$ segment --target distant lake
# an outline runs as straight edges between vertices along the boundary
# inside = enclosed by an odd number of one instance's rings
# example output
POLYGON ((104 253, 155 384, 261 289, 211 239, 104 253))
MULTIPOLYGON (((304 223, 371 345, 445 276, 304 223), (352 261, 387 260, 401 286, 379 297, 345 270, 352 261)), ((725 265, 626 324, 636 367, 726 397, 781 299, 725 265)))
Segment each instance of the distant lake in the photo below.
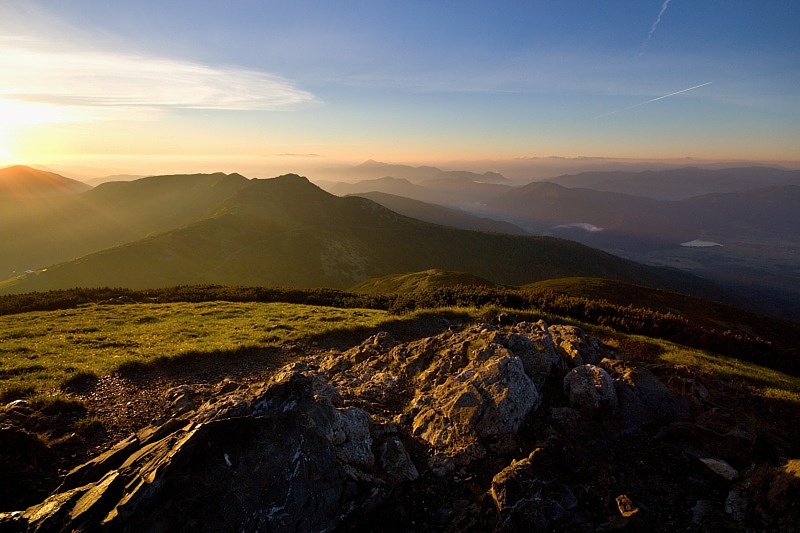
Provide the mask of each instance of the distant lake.
POLYGON ((679 245, 685 247, 701 248, 719 246, 723 246, 722 244, 715 242, 711 241, 695 240, 682 243, 679 245))

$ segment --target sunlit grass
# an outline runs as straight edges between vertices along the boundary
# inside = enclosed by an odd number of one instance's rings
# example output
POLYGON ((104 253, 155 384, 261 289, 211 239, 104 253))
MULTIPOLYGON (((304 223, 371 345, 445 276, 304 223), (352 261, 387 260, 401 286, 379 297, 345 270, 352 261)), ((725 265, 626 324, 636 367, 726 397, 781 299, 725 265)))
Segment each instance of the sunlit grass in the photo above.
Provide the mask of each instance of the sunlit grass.
POLYGON ((648 337, 623 335, 605 327, 598 327, 537 311, 523 312, 495 307, 455 307, 420 310, 397 316, 380 310, 339 308, 281 303, 240 303, 219 301, 204 303, 135 304, 121 305, 93 304, 71 309, 47 312, 34 312, 0 316, 0 399, 28 396, 56 389, 65 382, 80 376, 100 376, 110 374, 124 365, 149 363, 186 354, 207 354, 232 353, 241 349, 274 347, 284 343, 343 331, 379 327, 390 322, 410 320, 433 314, 463 320, 491 319, 501 312, 508 312, 517 320, 535 321, 543 318, 548 323, 572 323, 606 340, 623 338, 636 341, 664 362, 693 366, 735 388, 764 398, 791 402, 800 405, 800 378, 795 377, 748 362, 648 337))
POLYGON ((691 366, 722 380, 729 386, 764 398, 791 402, 800 405, 800 378, 796 377, 768 368, 732 357, 726 357, 701 350, 687 347, 666 341, 644 337, 632 336, 630 337, 658 348, 661 353, 659 359, 670 363, 691 366))
POLYGON ((74 309, 0 316, 0 396, 23 395, 55 388, 71 378, 83 374, 99 376, 109 374, 124 364, 143 363, 190 353, 210 353, 229 352, 244 348, 267 348, 298 339, 364 327, 374 327, 392 318, 384 311, 365 309, 349 309, 278 303, 252 303, 210 302, 197 304, 185 303, 114 305, 89 305, 74 309))

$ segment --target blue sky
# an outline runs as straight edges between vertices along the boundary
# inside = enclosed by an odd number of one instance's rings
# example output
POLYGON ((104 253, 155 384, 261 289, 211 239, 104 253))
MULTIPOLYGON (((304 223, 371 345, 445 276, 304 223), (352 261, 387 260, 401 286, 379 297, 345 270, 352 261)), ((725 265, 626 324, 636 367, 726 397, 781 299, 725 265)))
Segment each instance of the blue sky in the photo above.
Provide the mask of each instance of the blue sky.
POLYGON ((413 162, 555 156, 784 160, 800 160, 800 1, 716 1, 690 0, 473 2, 237 1, 6 1, 0 4, 0 107, 0 162, 68 161, 140 172, 155 170, 160 161, 319 159, 356 162, 367 159, 413 162))

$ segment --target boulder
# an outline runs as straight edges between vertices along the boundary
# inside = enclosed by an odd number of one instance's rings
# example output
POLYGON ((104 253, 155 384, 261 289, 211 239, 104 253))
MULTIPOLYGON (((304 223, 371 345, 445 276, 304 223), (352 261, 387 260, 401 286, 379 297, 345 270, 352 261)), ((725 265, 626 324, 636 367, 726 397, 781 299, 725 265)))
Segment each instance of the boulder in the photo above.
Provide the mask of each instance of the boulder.
POLYGON ((597 364, 601 358, 599 351, 601 347, 600 343, 595 339, 588 338, 581 329, 574 326, 566 325, 553 325, 548 328, 558 352, 562 358, 566 361, 570 368, 574 368, 586 364, 597 364))
MULTIPOLYGON (((449 458, 462 465, 485 456, 485 441, 516 432, 527 414, 539 404, 538 389, 527 373, 521 357, 507 347, 509 339, 492 326, 481 324, 459 332, 449 331, 418 341, 402 344, 383 333, 372 336, 358 346, 341 354, 326 354, 319 365, 345 402, 354 402, 376 410, 389 406, 407 405, 406 414, 398 419, 414 435, 429 443, 440 456, 431 460, 438 472, 450 471, 449 458)), ((530 351, 535 343, 519 334, 515 334, 514 341, 518 351, 530 351)))
POLYGON ((504 344, 514 354, 521 359, 527 375, 531 378, 538 390, 542 389, 550 376, 557 370, 563 375, 569 369, 562 359, 557 350, 547 324, 541 320, 535 323, 521 322, 512 327, 509 335, 504 344))
POLYGON ((601 360, 600 365, 612 377, 618 405, 618 416, 616 420, 619 431, 624 434, 633 432, 652 422, 662 424, 685 419, 689 417, 689 405, 685 398, 673 395, 664 383, 645 367, 628 362, 608 359, 601 360))
POLYGON ((512 530, 546 531, 554 529, 567 531, 570 511, 577 507, 578 500, 573 491, 546 468, 540 467, 538 459, 545 451, 538 447, 526 458, 512 463, 492 478, 490 494, 499 513, 503 529, 512 530))
POLYGON ((526 373, 520 358, 501 345, 491 341, 484 345, 479 334, 475 340, 477 347, 469 350, 465 357, 461 354, 444 354, 417 379, 421 389, 411 406, 415 414, 412 424, 412 432, 446 455, 455 456, 475 453, 480 440, 516 432, 527 414, 538 405, 539 397, 536 387, 526 373), (421 386, 427 379, 437 384, 426 390, 421 386), (459 368, 458 372, 453 372, 453 368, 459 368))
POLYGON ((603 368, 591 364, 587 364, 576 367, 567 374, 563 381, 563 388, 569 399, 571 406, 577 409, 587 411, 617 411, 618 401, 612 378, 603 368))

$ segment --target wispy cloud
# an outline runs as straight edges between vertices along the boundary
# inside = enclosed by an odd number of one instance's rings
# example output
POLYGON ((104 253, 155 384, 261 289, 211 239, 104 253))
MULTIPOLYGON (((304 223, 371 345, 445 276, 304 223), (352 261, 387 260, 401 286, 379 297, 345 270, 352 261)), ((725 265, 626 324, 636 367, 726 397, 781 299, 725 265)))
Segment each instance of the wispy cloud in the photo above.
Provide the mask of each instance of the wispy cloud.
POLYGON ((625 111, 632 109, 673 96, 691 91, 711 84, 713 82, 705 82, 705 83, 664 95, 627 107, 594 117, 595 120, 613 115, 625 111))
POLYGON ((287 110, 319 101, 310 92, 300 89, 291 81, 271 73, 230 66, 216 66, 167 58, 109 52, 61 51, 38 48, 18 39, 0 39, 0 98, 79 109, 88 119, 119 116, 124 109, 137 111, 176 109, 237 110, 287 110))
POLYGON ((657 28, 661 21, 662 17, 666 10, 671 0, 664 0, 659 13, 656 19, 653 23, 649 32, 645 40, 642 44, 640 51, 640 55, 642 55, 645 49, 655 32, 657 28))

